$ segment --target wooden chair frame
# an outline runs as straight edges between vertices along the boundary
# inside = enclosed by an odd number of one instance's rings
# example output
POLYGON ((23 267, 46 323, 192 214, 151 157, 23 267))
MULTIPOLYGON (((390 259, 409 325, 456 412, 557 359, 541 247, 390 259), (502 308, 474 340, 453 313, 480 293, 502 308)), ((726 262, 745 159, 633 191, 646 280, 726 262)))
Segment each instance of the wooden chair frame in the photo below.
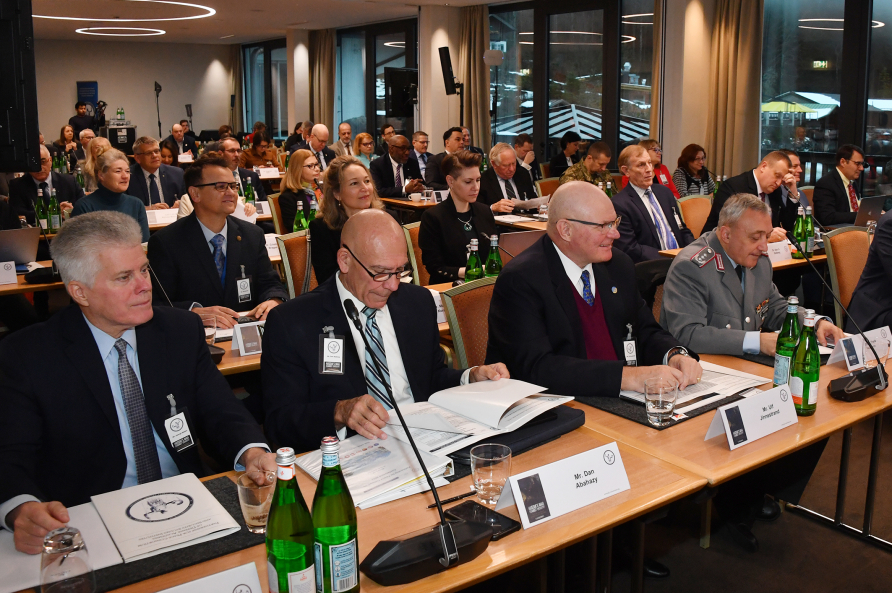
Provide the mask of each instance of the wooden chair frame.
POLYGON ((414 229, 420 227, 420 222, 415 222, 403 225, 402 224, 407 245, 408 255, 410 264, 413 270, 413 283, 419 286, 421 286, 419 267, 422 263, 417 260, 411 238, 410 229, 414 229))
POLYGON ((295 298, 295 297, 308 292, 312 273, 311 244, 310 233, 306 230, 282 235, 276 237, 286 277, 286 280, 290 298, 295 298), (300 237, 305 235, 307 239, 306 273, 301 285, 301 290, 298 294, 295 289, 295 280, 292 275, 288 253, 285 247, 285 241, 294 238, 300 237))
MULTIPOLYGON (((839 263, 836 259, 840 256, 834 254, 830 239, 841 234, 851 232, 863 232, 865 241, 868 240, 866 227, 860 227, 850 226, 848 227, 838 228, 823 235, 824 239, 824 245, 827 257, 828 267, 830 272, 832 288, 835 294, 841 297, 837 273, 837 267, 839 263)), ((834 299, 834 305, 836 324, 840 328, 844 327, 845 318, 845 314, 839 304, 834 299)))
POLYGON ((457 286, 441 293, 441 299, 443 304, 453 341, 454 350, 458 361, 458 368, 463 369, 470 366, 461 331, 459 326, 458 319, 452 299, 453 297, 478 288, 490 285, 496 283, 497 277, 487 277, 457 286))

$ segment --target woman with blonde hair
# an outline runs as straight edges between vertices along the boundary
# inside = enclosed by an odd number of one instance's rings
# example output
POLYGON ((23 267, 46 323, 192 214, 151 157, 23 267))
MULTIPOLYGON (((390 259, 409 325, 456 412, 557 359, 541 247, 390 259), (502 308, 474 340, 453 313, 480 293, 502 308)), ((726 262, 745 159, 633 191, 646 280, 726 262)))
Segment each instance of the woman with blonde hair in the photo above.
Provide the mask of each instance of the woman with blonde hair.
POLYGON ((318 161, 314 154, 308 149, 298 149, 292 153, 289 159, 286 175, 282 182, 282 190, 278 200, 282 216, 282 229, 284 233, 302 231, 305 227, 295 228, 295 218, 299 207, 304 212, 305 220, 311 209, 311 202, 317 200, 317 186, 316 182, 321 176, 318 161))
POLYGON ((369 133, 359 133, 354 140, 353 152, 362 163, 368 168, 372 160, 376 158, 379 155, 374 154, 374 139, 369 133))
POLYGON ((95 191, 98 187, 98 182, 96 174, 96 161, 100 155, 107 151, 112 149, 111 145, 108 139, 103 137, 95 137, 88 145, 88 149, 83 170, 85 182, 85 192, 88 193, 95 191))

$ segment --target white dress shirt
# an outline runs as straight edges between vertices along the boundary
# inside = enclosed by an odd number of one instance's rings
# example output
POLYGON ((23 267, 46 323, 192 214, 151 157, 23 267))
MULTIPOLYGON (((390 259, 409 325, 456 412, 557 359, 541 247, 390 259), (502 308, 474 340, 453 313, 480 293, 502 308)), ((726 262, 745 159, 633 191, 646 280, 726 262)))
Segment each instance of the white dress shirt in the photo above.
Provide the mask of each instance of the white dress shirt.
POLYGON ((510 183, 513 193, 515 197, 515 201, 521 201, 522 195, 521 197, 519 193, 516 185, 512 179, 505 180, 497 174, 496 176, 499 182, 503 200, 504 199, 510 199, 507 192, 506 185, 510 183))
MULTIPOLYGON (((848 179, 842 171, 837 167, 836 169, 842 180, 846 197, 849 212, 854 212, 851 204, 851 200, 849 194, 849 187, 852 183, 852 180, 848 179)), ((860 197, 857 197, 857 200, 860 205, 860 197)), ((855 195, 857 196, 857 190, 855 195)))

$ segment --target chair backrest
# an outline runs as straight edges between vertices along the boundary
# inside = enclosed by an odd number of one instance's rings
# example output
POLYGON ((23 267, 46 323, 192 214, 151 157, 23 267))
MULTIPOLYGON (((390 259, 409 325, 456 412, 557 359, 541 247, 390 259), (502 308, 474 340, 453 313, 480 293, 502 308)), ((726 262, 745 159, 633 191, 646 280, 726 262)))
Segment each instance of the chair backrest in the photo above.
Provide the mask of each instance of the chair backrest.
POLYGON ((659 323, 660 319, 663 297, 664 285, 660 284, 656 289, 654 296, 654 302, 652 308, 654 319, 659 323))
POLYGON ((484 364, 488 339, 488 314, 496 277, 490 277, 473 281, 445 291, 441 295, 458 362, 458 368, 466 368, 484 364))
POLYGON ((622 189, 622 183, 623 173, 611 173, 612 181, 612 189, 615 193, 622 189))
MULTIPOLYGON (((863 227, 845 227, 823 234, 824 242, 833 290, 837 293, 844 306, 848 307, 855 289, 866 264, 869 250, 867 229, 863 227)), ((836 317, 836 326, 844 327, 845 315, 840 306, 834 302, 836 317)))
POLYGON ((695 238, 699 238, 712 207, 711 201, 708 197, 694 196, 690 196, 682 198, 678 201, 685 224, 691 231, 695 238))
POLYGON ((538 240, 546 231, 536 230, 538 231, 529 231, 502 233, 499 238, 500 245, 502 253, 501 256, 503 264, 506 264, 538 240))
POLYGON ((813 204, 813 198, 814 186, 805 186, 798 189, 805 195, 808 200, 808 204, 813 204))
POLYGON ((550 176, 550 163, 539 164, 542 178, 549 178, 550 176))
POLYGON ((287 171, 287 165, 288 159, 290 155, 285 152, 280 152, 278 155, 280 169, 283 171, 287 171))
POLYGON ((430 284, 430 275, 422 263, 422 254, 418 242, 418 236, 420 228, 420 222, 415 222, 403 226, 406 238, 409 258, 413 269, 413 282, 417 285, 422 286, 426 286, 430 284))
MULTIPOLYGON (((277 193, 268 195, 267 199, 270 206, 275 232, 279 235, 285 234, 286 230, 283 229, 282 216, 281 208, 279 204, 279 193, 277 193)), ((292 229, 288 229, 289 232, 292 229)))
POLYGON ((309 232, 305 230, 299 232, 281 235, 276 238, 285 271, 286 279, 290 297, 293 298, 317 288, 318 284, 311 262, 311 244, 309 232))
POLYGON ((540 197, 551 196, 560 184, 560 178, 551 177, 549 178, 544 178, 535 182, 537 191, 540 197))

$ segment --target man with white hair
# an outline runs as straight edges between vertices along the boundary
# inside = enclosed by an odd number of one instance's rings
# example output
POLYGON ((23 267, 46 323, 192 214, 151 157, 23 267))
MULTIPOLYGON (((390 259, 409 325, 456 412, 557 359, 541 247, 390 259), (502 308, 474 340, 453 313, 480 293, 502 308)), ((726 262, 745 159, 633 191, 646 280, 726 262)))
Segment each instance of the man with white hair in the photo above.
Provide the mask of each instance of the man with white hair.
POLYGON ((85 160, 90 141, 95 138, 95 133, 92 129, 86 128, 88 129, 81 130, 78 136, 80 144, 80 146, 76 148, 75 153, 76 160, 79 162, 85 160))
POLYGON ((52 172, 52 158, 49 151, 45 145, 39 145, 41 167, 39 171, 26 174, 9 182, 9 198, 10 208, 15 216, 24 216, 29 224, 35 225, 35 206, 38 196, 38 190, 42 190, 44 204, 48 205, 54 189, 61 209, 72 208, 77 201, 84 196, 83 190, 77 185, 73 176, 52 172))
POLYGON ((481 175, 480 190, 478 197, 479 202, 490 206, 494 213, 511 213, 514 209, 523 210, 537 209, 539 205, 547 202, 548 196, 540 199, 534 188, 530 175, 522 168, 518 168, 516 155, 512 147, 506 143, 498 143, 491 149, 489 157, 491 166, 481 175))
POLYGON ((315 124, 305 143, 299 145, 295 148, 305 148, 313 152, 317 159, 321 170, 324 171, 336 157, 335 152, 326 146, 329 139, 329 129, 323 124, 315 124))
POLYGON ((342 122, 338 127, 338 140, 329 147, 337 156, 353 155, 352 144, 352 128, 350 124, 346 122, 342 122))

